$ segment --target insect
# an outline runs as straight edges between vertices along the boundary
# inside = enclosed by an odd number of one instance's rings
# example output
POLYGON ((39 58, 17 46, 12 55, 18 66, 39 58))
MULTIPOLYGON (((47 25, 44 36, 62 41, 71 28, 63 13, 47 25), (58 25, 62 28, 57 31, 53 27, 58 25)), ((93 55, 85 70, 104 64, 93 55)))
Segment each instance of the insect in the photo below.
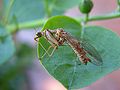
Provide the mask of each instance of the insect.
POLYGON ((75 38, 73 37, 62 29, 60 28, 61 29, 51 30, 46 29, 46 30, 42 32, 39 32, 35 35, 38 36, 34 38, 37 42, 37 38, 39 38, 43 36, 45 37, 45 39, 52 45, 46 50, 44 49, 46 52, 42 57, 47 53, 50 57, 57 48, 59 46, 61 46, 65 44, 63 43, 67 43, 73 50, 76 54, 79 59, 83 64, 87 65, 88 62, 90 62, 96 65, 101 65, 102 63, 102 59, 98 52, 97 51, 92 45, 87 42, 80 40, 82 41, 79 41, 75 38), (48 50, 51 48, 51 47, 55 47, 54 48, 50 56, 48 53, 48 50), (90 55, 92 58, 91 60, 89 57, 90 55))
POLYGON ((73 50, 76 54, 81 62, 86 65, 87 65, 88 62, 90 62, 96 65, 102 65, 103 61, 102 63, 102 58, 101 57, 97 51, 92 45, 85 41, 79 41, 63 30, 61 29, 57 29, 56 34, 55 36, 61 40, 63 39, 63 41, 68 43, 68 44, 73 50), (89 57, 90 55, 92 58, 91 60, 89 57))
POLYGON ((36 33, 36 37, 33 39, 38 42, 38 38, 41 38, 42 36, 49 42, 51 46, 46 50, 40 42, 39 43, 41 46, 45 51, 46 52, 42 55, 41 59, 42 58, 47 54, 50 56, 52 56, 52 55, 54 52, 58 47, 59 46, 63 45, 64 42, 63 39, 58 41, 59 38, 55 37, 57 38, 55 38, 54 34, 55 36, 56 30, 52 30, 46 29, 46 30, 39 32, 36 33), (50 49, 51 48, 53 47, 54 48, 52 52, 51 53, 50 55, 48 52, 50 49))

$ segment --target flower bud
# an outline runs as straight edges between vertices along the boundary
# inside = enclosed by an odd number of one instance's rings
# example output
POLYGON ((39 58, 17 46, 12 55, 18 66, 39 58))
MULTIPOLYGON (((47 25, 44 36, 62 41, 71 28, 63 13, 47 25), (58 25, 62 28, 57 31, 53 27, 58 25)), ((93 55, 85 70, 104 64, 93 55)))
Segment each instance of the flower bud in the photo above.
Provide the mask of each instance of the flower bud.
POLYGON ((92 11, 93 6, 93 2, 90 0, 81 0, 80 4, 79 5, 79 9, 82 13, 86 14, 90 13, 91 9, 92 11))

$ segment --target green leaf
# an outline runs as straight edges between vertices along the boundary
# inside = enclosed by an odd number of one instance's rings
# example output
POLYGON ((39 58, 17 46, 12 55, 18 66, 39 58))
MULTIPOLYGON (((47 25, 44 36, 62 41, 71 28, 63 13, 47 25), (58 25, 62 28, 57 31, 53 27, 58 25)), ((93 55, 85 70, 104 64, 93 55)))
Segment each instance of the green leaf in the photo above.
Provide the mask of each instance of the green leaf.
MULTIPOLYGON (((44 17, 47 12, 46 10, 45 12, 45 2, 48 2, 48 8, 51 12, 52 9, 52 13, 50 14, 55 15, 60 15, 61 13, 61 16, 64 12, 65 11, 70 8, 75 7, 73 6, 79 5, 80 0, 70 0, 72 1, 67 0, 63 1, 65 0, 60 1, 62 0, 47 0, 49 1, 45 0, 47 1, 43 0, 35 0, 37 1, 31 0, 14 0, 14 3, 11 9, 9 17, 8 16, 9 20, 7 21, 11 21, 13 18, 13 16, 16 16, 18 22, 26 22, 34 20, 37 20, 41 18, 45 18, 44 17)), ((10 1, 8 0, 3 0, 4 10, 5 11, 9 8, 7 8, 8 6, 10 1)))
MULTIPOLYGON (((120 39, 118 35, 117 35, 113 32, 105 28, 96 26, 91 26, 87 27, 86 26, 85 31, 83 37, 89 43, 95 47, 101 56, 103 61, 103 63, 101 66, 97 66, 91 63, 89 63, 86 65, 80 64, 79 60, 78 60, 76 55, 71 48, 72 47, 66 46, 59 46, 58 48, 51 57, 49 57, 46 55, 41 61, 41 62, 46 69, 53 77, 59 81, 68 89, 76 89, 88 86, 102 77, 106 75, 119 68, 120 66, 120 39)), ((57 17, 50 18, 46 23, 42 30, 49 29, 63 28, 66 32, 69 32, 72 36, 77 38, 80 37, 81 27, 79 23, 72 19, 68 17, 64 16, 55 16, 57 17)), ((40 38, 39 42, 41 42, 46 49, 50 46, 49 45, 47 41, 46 41, 42 38, 40 38)), ((41 48, 39 44, 38 45, 38 56, 40 57, 45 51, 41 48)))
MULTIPOLYGON (((18 22, 22 22, 36 20, 42 18, 43 18, 44 14, 45 15, 43 3, 43 0, 34 0, 36 1, 32 0, 14 0, 14 4, 11 11, 11 17, 10 15, 9 19, 12 19, 12 16, 15 15, 17 17, 18 21, 18 22)), ((6 8, 8 4, 9 0, 3 0, 4 2, 4 8, 6 8)))
POLYGON ((33 47, 29 46, 26 44, 22 44, 18 42, 17 43, 16 52, 14 56, 6 63, 2 64, 0 67, 1 67, 0 70, 0 90, 17 90, 21 89, 26 82, 25 78, 25 74, 24 71, 26 71, 26 68, 31 67, 32 61, 34 60, 35 56, 35 49, 33 47))
MULTIPOLYGON (((46 23, 43 28, 42 30, 48 29, 52 29, 63 28, 65 30, 69 30, 70 33, 74 33, 72 34, 76 36, 77 34, 78 38, 81 33, 81 25, 79 24, 80 23, 71 18, 66 16, 56 16, 51 18, 46 22, 46 23)), ((49 47, 49 43, 43 38, 41 38, 40 41, 42 43, 46 43, 44 47, 47 49, 49 47)), ((39 46, 38 47, 38 55, 40 58, 42 54, 43 56, 43 53, 45 53, 43 49, 39 46)))
MULTIPOLYGON (((74 75, 73 81, 71 86, 71 88, 73 88, 73 89, 78 89, 78 88, 81 88, 87 86, 93 83, 94 82, 102 77, 104 77, 106 75, 112 72, 112 71, 117 70, 118 68, 120 68, 120 63, 119 62, 120 62, 120 39, 119 36, 113 32, 109 30, 101 27, 98 27, 98 26, 91 26, 91 27, 87 27, 85 28, 85 34, 84 34, 84 38, 90 40, 88 42, 91 43, 92 45, 96 47, 103 60, 103 65, 102 66, 95 66, 95 65, 93 65, 90 63, 86 66, 85 65, 76 65, 76 71, 75 71, 75 75, 74 75)), ((72 77, 71 72, 73 68, 75 68, 74 66, 73 67, 69 68, 69 71, 68 68, 68 67, 66 72, 63 72, 60 74, 60 71, 65 70, 62 68, 65 67, 65 69, 67 64, 62 65, 56 68, 56 70, 54 71, 54 74, 53 74, 57 80, 57 79, 63 83, 63 85, 65 85, 66 87, 68 86, 66 85, 67 83, 66 83, 66 80, 69 80, 69 77, 72 77), (67 76, 68 75, 69 77, 66 78, 64 76, 67 76), (66 75, 63 76, 63 73, 65 74, 66 73, 66 75), (60 77, 60 76, 63 76, 63 77, 60 77), (64 78, 63 78, 64 77, 64 78), (65 79, 64 79, 65 78, 65 79), (65 80, 65 81, 64 81, 65 80)), ((61 60, 63 60, 61 59, 61 60)))
MULTIPOLYGON (((45 1, 43 2, 48 4, 48 7, 49 11, 53 11, 51 13, 52 16, 59 15, 63 15, 64 12, 69 9, 78 5, 79 5, 80 0, 70 0, 72 1, 66 0, 43 0, 45 1)), ((45 6, 46 8, 46 5, 45 6)))
MULTIPOLYGON (((74 63, 74 59, 77 58, 74 56, 76 56, 73 52, 71 48, 67 46, 68 47, 64 46, 66 47, 62 46, 64 47, 58 47, 58 48, 54 53, 54 54, 50 59, 47 55, 45 60, 44 58, 42 62, 43 63, 49 72, 49 73, 53 74, 53 73, 55 70, 55 68, 64 64, 68 64, 69 67, 69 63, 72 64, 74 63), (68 52, 63 52, 65 51, 70 51, 68 52), (58 64, 58 65, 56 64, 57 62, 58 64), (62 59, 64 60, 61 60, 62 59)), ((52 29, 63 28, 64 30, 69 32, 73 34, 72 35, 77 37, 78 38, 80 37, 81 31, 81 27, 80 23, 69 17, 65 16, 57 16, 50 18, 46 23, 43 28, 42 30, 48 29, 52 29)), ((43 48, 38 44, 38 57, 40 58, 45 52, 43 48)), ((40 44, 41 42, 46 49, 51 45, 44 39, 44 38, 40 38, 40 44)))
POLYGON ((6 30, 3 26, 0 26, 0 65, 7 61, 7 59, 8 61, 10 57, 12 57, 13 53, 14 55, 15 50, 13 41, 11 35, 8 34, 6 30))
MULTIPOLYGON (((12 16, 16 16, 16 17, 18 21, 19 22, 23 22, 35 20, 39 19, 44 17, 47 12, 45 10, 45 0, 35 0, 37 1, 31 0, 14 0, 14 3, 12 8, 11 11, 9 18, 10 20, 14 17, 12 16)), ((64 1, 54 0, 50 0, 50 1, 48 0, 49 7, 47 8, 52 8, 52 15, 64 14, 63 13, 64 11, 74 6, 79 4, 80 1, 79 0, 75 0, 69 1, 69 0, 62 2, 64 1)), ((4 10, 5 12, 9 3, 9 0, 3 0, 4 4, 3 2, 4 6, 4 10)))
MULTIPOLYGON (((54 4, 54 8, 57 10, 64 10, 64 11, 73 7, 79 5, 79 4, 81 0, 52 0, 53 2, 52 3, 54 4)), ((50 0, 49 0, 50 2, 52 1, 50 0)))

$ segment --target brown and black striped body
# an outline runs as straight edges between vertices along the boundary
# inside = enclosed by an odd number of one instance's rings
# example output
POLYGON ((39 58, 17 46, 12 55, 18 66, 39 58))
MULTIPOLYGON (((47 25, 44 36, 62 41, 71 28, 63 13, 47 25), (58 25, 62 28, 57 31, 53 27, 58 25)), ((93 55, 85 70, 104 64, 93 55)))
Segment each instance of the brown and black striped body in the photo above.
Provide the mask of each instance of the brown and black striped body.
POLYGON ((71 36, 71 35, 64 31, 62 31, 61 35, 59 37, 66 39, 65 40, 68 44, 73 50, 76 54, 81 62, 86 65, 87 65, 88 62, 91 62, 91 60, 86 56, 86 52, 82 47, 80 44, 80 42, 71 36))

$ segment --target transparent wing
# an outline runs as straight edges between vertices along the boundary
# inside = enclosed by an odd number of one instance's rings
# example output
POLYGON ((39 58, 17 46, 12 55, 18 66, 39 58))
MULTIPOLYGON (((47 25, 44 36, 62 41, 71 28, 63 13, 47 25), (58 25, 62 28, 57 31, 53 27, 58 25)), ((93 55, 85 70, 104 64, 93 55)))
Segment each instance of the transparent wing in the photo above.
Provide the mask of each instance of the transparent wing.
POLYGON ((102 59, 99 53, 94 46, 93 46, 85 40, 82 39, 81 38, 80 43, 82 46, 86 51, 88 55, 89 58, 90 56, 91 62, 92 63, 96 65, 102 65, 103 63, 102 59))

